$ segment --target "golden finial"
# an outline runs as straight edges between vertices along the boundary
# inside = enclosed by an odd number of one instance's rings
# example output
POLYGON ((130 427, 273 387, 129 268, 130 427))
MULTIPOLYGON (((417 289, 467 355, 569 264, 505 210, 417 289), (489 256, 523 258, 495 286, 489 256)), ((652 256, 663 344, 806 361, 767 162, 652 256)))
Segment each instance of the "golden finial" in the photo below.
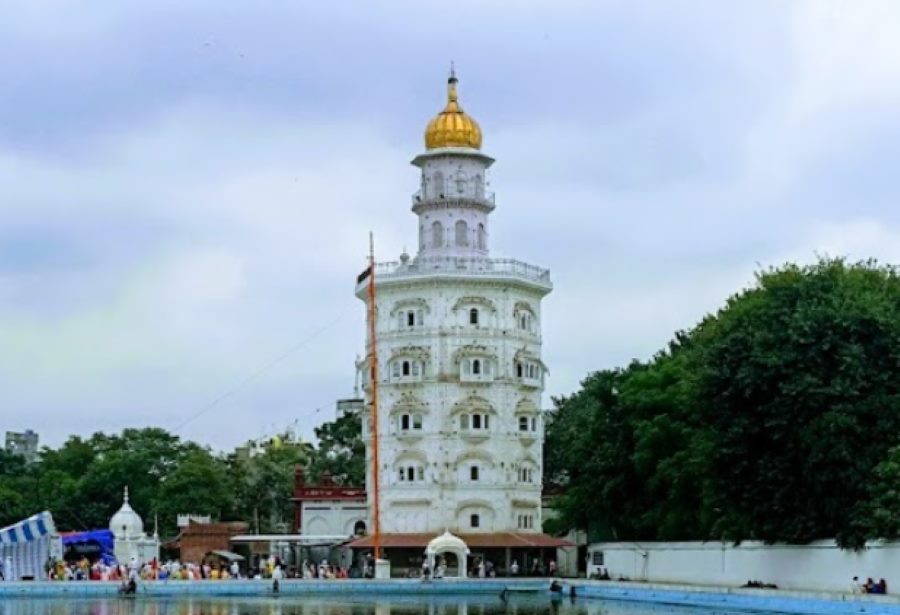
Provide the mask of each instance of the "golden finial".
POLYGON ((451 61, 450 72, 447 88, 447 103, 444 109, 428 124, 425 134, 426 149, 432 149, 446 147, 464 147, 480 149, 482 137, 478 124, 469 116, 463 112, 459 105, 457 86, 458 81, 455 71, 455 64, 451 61))
POLYGON ((450 75, 448 79, 448 109, 450 104, 454 105, 458 103, 458 99, 457 86, 458 80, 455 73, 455 69, 453 61, 451 61, 450 75))

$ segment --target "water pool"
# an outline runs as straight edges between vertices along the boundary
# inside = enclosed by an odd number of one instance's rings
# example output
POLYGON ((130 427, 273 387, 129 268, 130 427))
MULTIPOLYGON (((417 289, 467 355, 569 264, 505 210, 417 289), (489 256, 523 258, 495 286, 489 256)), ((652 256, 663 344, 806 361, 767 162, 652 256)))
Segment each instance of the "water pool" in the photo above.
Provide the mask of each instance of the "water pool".
POLYGON ((362 596, 330 597, 308 596, 195 598, 166 597, 106 598, 102 599, 80 598, 69 599, 49 598, 11 598, 0 600, 0 615, 298 615, 545 615, 657 615, 664 613, 683 615, 727 615, 741 611, 600 600, 552 600, 545 595, 513 595, 505 601, 495 597, 432 596, 369 598, 362 596))

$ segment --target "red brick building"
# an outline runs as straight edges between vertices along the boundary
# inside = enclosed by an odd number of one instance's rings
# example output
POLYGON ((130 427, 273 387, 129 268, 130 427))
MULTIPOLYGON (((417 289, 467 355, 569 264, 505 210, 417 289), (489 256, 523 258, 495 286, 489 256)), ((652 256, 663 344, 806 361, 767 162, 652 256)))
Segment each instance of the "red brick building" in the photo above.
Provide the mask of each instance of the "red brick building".
POLYGON ((250 526, 246 522, 200 523, 190 522, 182 531, 172 546, 180 551, 179 561, 200 563, 206 555, 213 551, 231 551, 230 539, 236 535, 245 534, 250 526))

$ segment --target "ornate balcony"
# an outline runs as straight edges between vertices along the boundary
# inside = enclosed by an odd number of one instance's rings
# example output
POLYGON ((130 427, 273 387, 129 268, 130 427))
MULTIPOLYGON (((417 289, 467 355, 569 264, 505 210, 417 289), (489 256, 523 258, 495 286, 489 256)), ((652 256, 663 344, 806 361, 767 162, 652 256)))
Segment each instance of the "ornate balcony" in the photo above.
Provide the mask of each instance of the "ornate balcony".
POLYGON ((429 209, 451 207, 474 207, 490 213, 495 207, 495 194, 491 192, 477 194, 471 191, 461 192, 453 190, 435 195, 425 194, 420 190, 413 194, 411 198, 412 211, 417 214, 424 209, 429 209))
MULTIPOLYGON (((390 281, 399 281, 419 277, 431 277, 435 276, 456 277, 482 276, 486 278, 497 278, 513 280, 522 280, 543 287, 549 292, 552 288, 549 270, 512 259, 507 259, 448 257, 414 258, 405 262, 397 261, 375 263, 375 277, 377 282, 390 281)), ((365 288, 366 281, 364 280, 357 285, 357 293, 365 288)))

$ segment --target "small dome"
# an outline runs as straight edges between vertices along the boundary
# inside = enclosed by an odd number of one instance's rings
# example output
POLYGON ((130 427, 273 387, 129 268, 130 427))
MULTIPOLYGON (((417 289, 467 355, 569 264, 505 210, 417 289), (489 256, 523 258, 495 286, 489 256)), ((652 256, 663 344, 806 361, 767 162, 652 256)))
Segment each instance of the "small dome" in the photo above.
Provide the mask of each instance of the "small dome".
POLYGON ((438 553, 447 551, 469 553, 469 550, 465 542, 460 538, 452 534, 446 530, 444 533, 431 540, 426 547, 426 553, 438 553))
POLYGON ((110 518, 109 528, 117 539, 133 539, 143 537, 144 533, 142 518, 133 510, 129 503, 128 489, 127 485, 124 490, 124 494, 123 503, 120 509, 110 518))
POLYGON ((425 142, 427 150, 446 147, 462 147, 480 149, 482 142, 482 135, 481 130, 477 122, 464 112, 459 105, 457 91, 457 79, 454 72, 451 68, 451 75, 448 81, 448 102, 444 109, 428 123, 425 133, 425 142))

